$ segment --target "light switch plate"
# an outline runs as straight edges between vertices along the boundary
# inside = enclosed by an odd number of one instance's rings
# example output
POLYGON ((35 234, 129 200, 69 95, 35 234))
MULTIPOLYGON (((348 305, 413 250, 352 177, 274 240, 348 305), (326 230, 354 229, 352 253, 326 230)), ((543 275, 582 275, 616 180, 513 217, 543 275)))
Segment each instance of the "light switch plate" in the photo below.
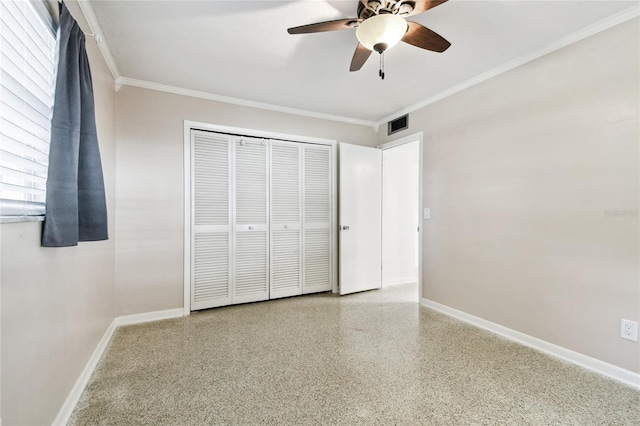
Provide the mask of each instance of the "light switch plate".
POLYGON ((423 217, 425 219, 430 219, 430 208, 424 208, 423 217))

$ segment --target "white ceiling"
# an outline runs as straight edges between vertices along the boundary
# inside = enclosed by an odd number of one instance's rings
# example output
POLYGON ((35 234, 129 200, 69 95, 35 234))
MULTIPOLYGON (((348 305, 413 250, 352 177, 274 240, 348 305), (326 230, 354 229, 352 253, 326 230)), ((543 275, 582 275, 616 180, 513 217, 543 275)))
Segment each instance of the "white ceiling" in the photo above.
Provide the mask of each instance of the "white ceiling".
POLYGON ((577 33, 637 5, 638 1, 490 1, 452 0, 426 12, 410 18, 434 30, 453 44, 446 52, 438 54, 402 43, 385 53, 386 79, 381 81, 378 76, 378 55, 374 53, 360 71, 351 73, 348 67, 357 43, 354 29, 315 34, 289 35, 286 28, 310 23, 356 16, 357 0, 257 1, 184 1, 150 1, 92 0, 91 4, 121 76, 156 83, 250 101, 374 122, 387 118, 402 109, 438 95, 479 75, 568 40, 577 33))

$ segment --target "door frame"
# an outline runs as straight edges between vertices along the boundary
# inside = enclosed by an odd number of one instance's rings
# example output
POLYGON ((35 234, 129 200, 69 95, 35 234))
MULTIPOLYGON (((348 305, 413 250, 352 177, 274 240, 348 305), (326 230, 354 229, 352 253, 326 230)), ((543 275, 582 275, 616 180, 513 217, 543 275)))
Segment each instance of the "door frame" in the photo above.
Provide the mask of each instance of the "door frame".
MULTIPOLYGON (((423 244, 423 231, 424 225, 422 217, 423 207, 423 132, 418 132, 377 146, 378 149, 384 150, 392 148, 412 142, 418 141, 419 149, 418 192, 418 211, 416 212, 418 216, 418 272, 417 277, 419 293, 417 303, 420 303, 423 297, 422 278, 423 258, 422 260, 423 244)), ((384 160, 383 162, 383 175, 384 173, 384 160)), ((384 192, 383 195, 382 193, 384 203, 384 192)))
POLYGON ((191 196, 192 173, 191 162, 191 130, 200 130, 268 139, 274 139, 302 143, 307 143, 319 145, 328 145, 332 147, 331 151, 332 171, 331 175, 332 181, 332 205, 331 228, 332 267, 331 276, 333 293, 337 293, 338 289, 337 273, 338 269, 336 223, 337 225, 337 140, 273 132, 228 126, 188 120, 183 121, 183 143, 184 171, 183 175, 184 181, 184 213, 183 220, 184 228, 183 233, 184 237, 183 250, 184 254, 183 263, 183 315, 191 315, 191 266, 192 258, 191 247, 192 243, 191 238, 192 231, 191 226, 191 219, 193 204, 193 200, 191 196))

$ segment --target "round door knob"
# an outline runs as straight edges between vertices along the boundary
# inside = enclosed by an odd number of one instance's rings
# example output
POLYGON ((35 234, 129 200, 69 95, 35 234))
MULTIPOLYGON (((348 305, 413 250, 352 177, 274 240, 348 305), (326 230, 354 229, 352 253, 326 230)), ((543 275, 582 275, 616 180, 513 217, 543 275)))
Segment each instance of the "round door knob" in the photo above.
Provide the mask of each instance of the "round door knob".
POLYGON ((349 226, 343 226, 343 230, 347 231, 348 229, 349 231, 349 226))
POLYGON ((284 228, 287 229, 289 228, 288 225, 284 225, 284 228))
POLYGON ((249 226, 248 229, 250 230, 254 230, 254 226, 249 226))

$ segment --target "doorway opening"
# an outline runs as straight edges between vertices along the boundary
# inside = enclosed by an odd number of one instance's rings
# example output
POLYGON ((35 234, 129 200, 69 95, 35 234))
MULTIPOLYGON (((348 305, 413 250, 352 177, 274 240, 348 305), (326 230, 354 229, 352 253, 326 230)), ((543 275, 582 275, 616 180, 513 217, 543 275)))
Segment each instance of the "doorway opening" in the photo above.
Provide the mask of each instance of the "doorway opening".
POLYGON ((417 302, 421 297, 421 229, 420 225, 421 197, 421 169, 422 135, 418 134, 379 146, 382 151, 382 288, 401 285, 407 288, 412 288, 417 302))

